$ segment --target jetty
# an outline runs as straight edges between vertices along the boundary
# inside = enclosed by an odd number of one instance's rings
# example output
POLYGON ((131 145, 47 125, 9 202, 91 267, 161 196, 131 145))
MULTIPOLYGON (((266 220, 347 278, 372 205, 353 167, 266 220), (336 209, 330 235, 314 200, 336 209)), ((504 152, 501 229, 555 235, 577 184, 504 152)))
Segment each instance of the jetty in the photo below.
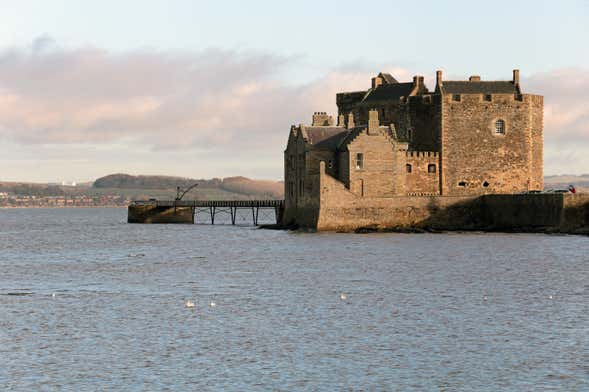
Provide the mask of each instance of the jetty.
POLYGON ((251 215, 251 219, 244 222, 257 226, 260 218, 260 212, 267 213, 272 212, 277 225, 282 223, 284 212, 284 200, 169 200, 156 200, 152 199, 147 201, 133 201, 128 207, 128 223, 175 223, 194 224, 198 215, 206 215, 204 222, 214 225, 216 217, 221 214, 229 216, 231 224, 236 225, 238 210, 246 210, 251 215))

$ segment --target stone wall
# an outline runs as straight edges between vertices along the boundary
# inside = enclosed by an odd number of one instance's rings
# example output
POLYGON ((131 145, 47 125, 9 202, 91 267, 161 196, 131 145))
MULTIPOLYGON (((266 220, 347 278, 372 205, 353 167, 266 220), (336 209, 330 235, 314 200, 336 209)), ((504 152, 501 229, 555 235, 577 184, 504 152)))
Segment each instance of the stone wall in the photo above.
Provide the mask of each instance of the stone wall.
POLYGON ((441 196, 401 196, 377 198, 360 197, 349 191, 343 183, 322 171, 316 180, 320 202, 307 211, 310 215, 294 222, 304 227, 325 231, 352 231, 363 228, 379 229, 402 228, 414 228, 444 230, 524 231, 537 232, 557 232, 581 234, 589 234, 589 194, 536 194, 441 196))
POLYGON ((439 179, 439 153, 435 152, 411 151, 405 152, 406 158, 406 165, 410 165, 405 167, 406 190, 408 195, 439 195, 439 190, 440 186, 439 179))
POLYGON ((396 152, 394 143, 380 130, 368 132, 364 129, 347 147, 347 151, 340 153, 349 157, 347 161, 349 178, 344 178, 342 182, 349 185, 349 190, 355 195, 366 198, 377 197, 389 197, 395 195, 401 195, 405 193, 404 185, 404 153, 396 152), (363 154, 363 168, 357 168, 357 154, 363 154))
POLYGON ((519 100, 511 94, 495 94, 491 96, 485 96, 481 94, 460 94, 457 99, 452 95, 444 95, 442 105, 442 195, 468 195, 490 193, 514 193, 539 188, 539 178, 543 176, 541 128, 541 96, 523 95, 519 100), (495 133, 495 122, 500 119, 505 122, 505 134, 495 133))
POLYGON ((441 138, 441 95, 435 95, 430 94, 418 96, 410 97, 408 103, 402 106, 398 123, 396 123, 397 129, 411 129, 411 134, 409 147, 411 150, 430 151, 439 151, 441 138))
POLYGON ((360 197, 349 191, 344 184, 326 174, 321 174, 319 179, 321 192, 320 197, 319 216, 315 228, 320 231, 353 231, 359 228, 367 227, 384 229, 394 227, 421 227, 440 228, 478 227, 476 220, 481 214, 473 207, 477 204, 476 197, 469 196, 463 197, 411 197, 403 196, 376 198, 360 197))
POLYGON ((194 207, 167 207, 157 206, 154 204, 132 204, 128 206, 128 223, 194 223, 194 207))

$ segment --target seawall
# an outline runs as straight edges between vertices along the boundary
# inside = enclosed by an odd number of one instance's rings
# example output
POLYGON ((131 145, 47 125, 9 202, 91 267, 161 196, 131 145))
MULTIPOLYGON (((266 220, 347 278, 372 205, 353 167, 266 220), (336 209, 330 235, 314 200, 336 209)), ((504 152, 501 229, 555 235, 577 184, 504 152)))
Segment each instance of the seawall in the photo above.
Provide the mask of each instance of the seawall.
POLYGON ((472 230, 495 231, 552 232, 583 234, 589 233, 589 194, 540 193, 536 194, 505 194, 474 196, 404 196, 385 198, 360 197, 350 192, 343 183, 322 172, 319 179, 320 197, 315 228, 311 227, 305 222, 297 222, 300 226, 315 229, 319 231, 355 231, 361 229, 385 230, 390 229, 472 230))

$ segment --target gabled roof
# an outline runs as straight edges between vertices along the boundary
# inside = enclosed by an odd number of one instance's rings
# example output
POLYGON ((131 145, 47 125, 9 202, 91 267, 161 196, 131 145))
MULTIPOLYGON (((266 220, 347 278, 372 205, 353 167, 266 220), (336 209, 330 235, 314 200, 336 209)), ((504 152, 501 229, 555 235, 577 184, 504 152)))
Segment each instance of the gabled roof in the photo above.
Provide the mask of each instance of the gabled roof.
POLYGON ((442 92, 446 94, 515 94, 519 93, 517 85, 510 81, 443 81, 442 86, 442 92))
POLYGON ((328 150, 335 150, 343 138, 349 133, 348 129, 341 127, 328 127, 324 126, 316 127, 311 127, 305 126, 301 128, 303 133, 303 137, 306 139, 307 143, 311 144, 315 149, 328 150))
POLYGON ((390 100, 397 100, 402 97, 408 97, 412 92, 414 87, 413 83, 400 83, 388 84, 382 85, 374 89, 368 91, 362 102, 370 102, 390 100))
MULTIPOLYGON (((350 131, 341 141, 338 146, 338 150, 346 150, 348 145, 359 135, 363 132, 368 130, 366 126, 359 126, 350 130, 350 131)), ((398 140, 397 133, 395 130, 394 126, 379 126, 379 130, 386 135, 389 142, 394 143, 395 139, 396 141, 405 142, 402 140, 398 140)))
POLYGON ((389 73, 381 73, 383 72, 379 73, 378 77, 381 77, 387 84, 391 84, 398 83, 398 81, 389 73))

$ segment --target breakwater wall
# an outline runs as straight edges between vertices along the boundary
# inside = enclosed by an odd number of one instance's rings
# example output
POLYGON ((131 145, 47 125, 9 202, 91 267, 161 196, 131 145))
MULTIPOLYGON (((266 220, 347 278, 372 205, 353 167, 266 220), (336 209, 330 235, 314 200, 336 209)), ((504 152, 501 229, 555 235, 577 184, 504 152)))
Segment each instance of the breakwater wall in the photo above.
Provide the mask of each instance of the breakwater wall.
POLYGON ((322 171, 314 185, 312 196, 307 203, 294 206, 287 204, 285 212, 285 225, 294 224, 304 228, 315 229, 319 231, 336 231, 349 232, 366 229, 375 230, 401 229, 462 230, 537 232, 556 232, 582 234, 589 233, 589 194, 551 193, 505 194, 491 194, 476 196, 447 196, 431 195, 399 196, 383 198, 363 197, 352 192, 341 182, 322 171))
POLYGON ((188 206, 162 206, 155 203, 148 203, 140 204, 134 203, 128 206, 128 223, 187 223, 185 224, 194 223, 194 207, 188 206))
POLYGON ((414 229, 455 231, 466 230, 524 232, 545 232, 583 234, 589 234, 589 194, 515 194, 513 195, 487 195, 475 197, 414 196, 369 200, 323 203, 317 212, 316 229, 320 231, 353 231, 369 229, 379 230, 396 229, 414 229))

